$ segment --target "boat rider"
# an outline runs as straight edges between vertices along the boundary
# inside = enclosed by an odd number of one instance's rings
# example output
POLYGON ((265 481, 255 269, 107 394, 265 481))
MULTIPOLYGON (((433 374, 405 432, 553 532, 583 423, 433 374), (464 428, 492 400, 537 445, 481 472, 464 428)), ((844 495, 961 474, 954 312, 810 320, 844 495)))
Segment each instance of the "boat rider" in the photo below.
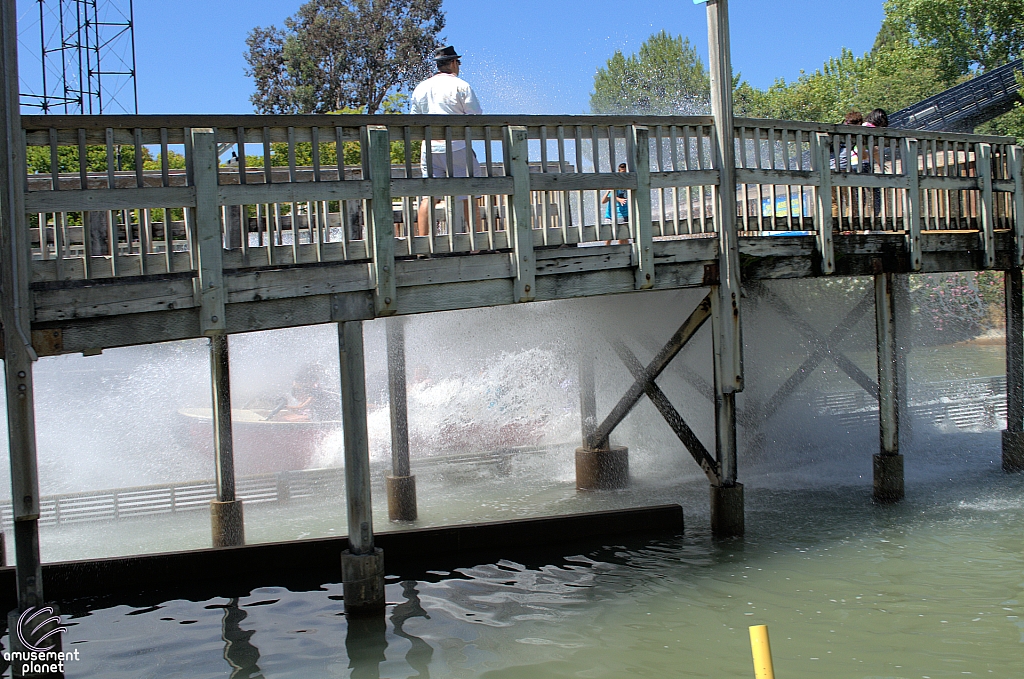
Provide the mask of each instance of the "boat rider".
POLYGON ((336 420, 338 416, 339 402, 338 395, 326 389, 327 373, 321 364, 314 363, 304 367, 295 377, 290 394, 289 402, 283 409, 278 419, 285 421, 323 421, 336 420))
MULTIPOLYGON (((482 115, 482 108, 471 86, 459 77, 461 57, 451 45, 435 49, 434 59, 438 73, 418 84, 411 96, 411 114, 471 115, 482 115)), ((472 163, 474 176, 480 176, 480 166, 471 148, 467 149, 465 140, 452 140, 451 145, 454 177, 468 177, 468 163, 472 163)), ((430 152, 433 177, 447 177, 448 173, 446 142, 434 140, 431 144, 430 152)), ((433 197, 423 197, 419 203, 416 236, 429 236, 429 204, 433 197)), ((421 145, 421 177, 427 177, 427 145, 421 145)), ((466 216, 466 225, 470 224, 470 210, 468 196, 457 196, 455 200, 463 202, 466 216)))

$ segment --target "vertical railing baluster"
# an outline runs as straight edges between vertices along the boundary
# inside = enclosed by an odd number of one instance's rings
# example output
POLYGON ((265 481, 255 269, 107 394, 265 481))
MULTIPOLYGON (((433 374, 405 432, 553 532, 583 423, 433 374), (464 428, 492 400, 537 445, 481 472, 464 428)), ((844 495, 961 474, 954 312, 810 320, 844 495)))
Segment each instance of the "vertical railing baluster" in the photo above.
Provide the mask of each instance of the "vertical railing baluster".
MULTIPOLYGON (((434 254, 436 250, 435 244, 436 216, 436 200, 433 194, 425 197, 428 203, 429 226, 428 227, 428 250, 430 254, 434 254)), ((433 136, 431 126, 425 126, 425 139, 427 159, 425 165, 428 179, 434 179, 433 168, 433 136)))
MULTIPOLYGON (((563 190, 558 193, 559 224, 562 244, 568 244, 568 230, 571 214, 568 192, 563 190)), ((565 137, 564 126, 560 125, 556 127, 559 173, 564 175, 567 169, 565 146, 565 137)))
MULTIPOLYGON (((119 247, 119 236, 116 226, 115 211, 107 210, 107 226, 109 245, 111 275, 115 277, 119 275, 118 255, 119 247)), ((113 127, 105 129, 106 141, 107 179, 108 189, 116 189, 116 162, 113 127)), ((129 236, 129 247, 130 245, 130 234, 129 236)))
MULTIPOLYGON (((578 174, 583 173, 583 158, 584 160, 582 133, 582 126, 574 125, 574 147, 576 163, 575 172, 578 174)), ((578 242, 585 242, 586 239, 584 234, 585 220, 585 205, 584 192, 581 190, 577 190, 577 203, 579 216, 577 229, 578 231, 578 242)))
MULTIPOLYGON (((485 198, 487 238, 488 250, 495 250, 495 210, 499 209, 494 194, 488 194, 485 198)), ((493 163, 493 147, 492 129, 489 125, 484 127, 485 159, 485 165, 487 177, 495 177, 493 163)))
POLYGON ((833 229, 832 214, 832 187, 830 161, 830 153, 831 139, 827 133, 814 133, 812 165, 817 165, 819 184, 815 192, 815 221, 822 273, 829 274, 834 273, 833 229))
MULTIPOLYGON (((675 125, 671 125, 669 134, 670 138, 670 156, 672 171, 676 172, 680 171, 678 163, 678 152, 677 148, 678 140, 678 127, 675 125)), ((673 185, 670 190, 673 201, 673 235, 680 235, 679 226, 679 191, 677 185, 673 185)))
MULTIPOLYGON (((602 219, 601 190, 595 190, 593 194, 594 198, 595 214, 595 240, 604 240, 602 232, 602 219)), ((594 173, 601 173, 600 167, 599 134, 597 125, 591 126, 591 146, 594 169, 594 173)))
MULTIPOLYGON (((343 259, 348 259, 349 255, 349 201, 340 199, 339 204, 342 255, 343 259)), ((347 181, 347 175, 344 144, 344 128, 340 126, 335 126, 335 137, 338 177, 338 181, 347 181)), ((411 252, 411 242, 412 236, 410 232, 410 254, 411 252)))
MULTIPOLYGON (((412 255, 412 241, 415 231, 413 227, 417 215, 413 209, 411 196, 404 196, 402 200, 403 227, 402 234, 404 240, 401 254, 412 255)), ((407 125, 402 128, 403 132, 404 156, 404 171, 406 179, 411 179, 413 175, 411 127, 407 125)))
MULTIPOLYGON (((290 211, 292 239, 292 251, 293 257, 292 262, 297 265, 300 261, 300 234, 298 220, 298 214, 297 203, 293 201, 290 204, 290 211)), ((295 128, 290 125, 287 129, 287 154, 289 182, 294 184, 297 180, 296 175, 296 165, 295 128)))

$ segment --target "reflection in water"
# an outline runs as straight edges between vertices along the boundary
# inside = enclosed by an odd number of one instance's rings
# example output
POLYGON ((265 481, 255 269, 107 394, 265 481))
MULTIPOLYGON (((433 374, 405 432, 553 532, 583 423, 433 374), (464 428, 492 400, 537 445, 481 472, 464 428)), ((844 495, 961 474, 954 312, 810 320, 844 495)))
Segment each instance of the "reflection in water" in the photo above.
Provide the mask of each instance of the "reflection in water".
POLYGON ((361 618, 357 617, 349 617, 347 621, 348 627, 345 645, 349 660, 349 667, 351 671, 350 679, 380 679, 380 663, 385 662, 385 652, 387 648, 386 629, 386 621, 383 615, 375 615, 361 618))
POLYGON ((429 616, 422 606, 419 597, 419 592, 416 588, 416 580, 406 580, 401 583, 406 601, 394 607, 391 618, 395 634, 410 641, 411 647, 406 656, 406 660, 411 668, 417 671, 416 677, 422 677, 429 679, 429 665, 433 655, 433 648, 422 639, 406 632, 403 628, 406 621, 412 618, 421 617, 430 620, 429 616))
MULTIPOLYGON (((384 615, 362 618, 347 618, 346 648, 352 679, 380 679, 380 664, 386 660, 385 653, 388 646, 387 637, 387 623, 384 615)), ((418 673, 409 676, 430 679, 429 666, 435 650, 424 640, 405 631, 404 624, 410 619, 419 617, 430 619, 420 600, 415 580, 402 581, 404 601, 392 609, 391 620, 395 636, 409 640, 411 646, 405 658, 410 668, 418 673)))
POLYGON ((249 642, 255 631, 241 629, 240 624, 249 614, 238 606, 238 598, 232 598, 224 608, 224 612, 222 620, 222 638, 225 643, 224 658, 232 668, 231 679, 263 679, 263 675, 257 663, 260 657, 259 650, 249 642))

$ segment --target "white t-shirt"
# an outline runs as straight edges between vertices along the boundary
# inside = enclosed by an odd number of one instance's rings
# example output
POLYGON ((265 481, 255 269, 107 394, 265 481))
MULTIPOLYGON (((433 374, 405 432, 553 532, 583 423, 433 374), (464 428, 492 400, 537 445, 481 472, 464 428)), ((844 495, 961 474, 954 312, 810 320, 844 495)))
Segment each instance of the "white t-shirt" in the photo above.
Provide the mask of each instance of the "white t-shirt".
MULTIPOLYGON (((411 96, 411 114, 482 115, 482 110, 478 100, 469 83, 452 74, 438 73, 418 84, 411 96)), ((445 142, 435 140, 432 144, 432 153, 445 153, 445 142)), ((452 140, 452 151, 465 149, 465 142, 461 140, 452 140)))

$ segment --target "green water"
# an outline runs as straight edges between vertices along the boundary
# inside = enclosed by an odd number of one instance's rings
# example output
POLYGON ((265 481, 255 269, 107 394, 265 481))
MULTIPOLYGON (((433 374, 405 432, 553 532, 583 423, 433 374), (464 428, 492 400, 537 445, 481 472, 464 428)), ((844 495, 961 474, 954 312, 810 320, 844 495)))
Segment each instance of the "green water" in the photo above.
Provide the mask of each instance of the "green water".
POLYGON ((387 619, 350 627, 341 612, 341 585, 326 583, 320 591, 292 592, 268 585, 239 600, 170 601, 153 608, 72 603, 65 608, 76 612, 64 641, 80 651, 81 661, 68 667, 67 676, 166 677, 752 677, 747 626, 768 624, 778 678, 925 678, 977 676, 1020 677, 1024 670, 1024 496, 1024 477, 1000 472, 997 432, 921 438, 907 454, 907 500, 895 506, 874 506, 863 472, 871 462, 841 451, 814 464, 816 483, 785 473, 788 467, 811 459, 799 457, 747 464, 747 536, 718 543, 707 535, 707 488, 699 478, 666 484, 641 476, 632 492, 606 497, 673 496, 688 509, 684 536, 579 554, 572 551, 536 562, 468 563, 453 573, 389 574, 387 619))

